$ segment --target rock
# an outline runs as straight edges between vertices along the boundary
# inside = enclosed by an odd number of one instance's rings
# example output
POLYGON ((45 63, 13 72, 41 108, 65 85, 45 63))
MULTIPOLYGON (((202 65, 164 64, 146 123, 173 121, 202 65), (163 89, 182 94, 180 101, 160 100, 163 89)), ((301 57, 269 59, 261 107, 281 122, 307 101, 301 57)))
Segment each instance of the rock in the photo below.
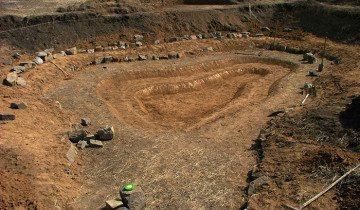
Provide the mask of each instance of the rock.
POLYGON ((91 54, 95 53, 95 49, 89 49, 88 48, 87 53, 91 54))
POLYGON ((169 59, 169 56, 167 55, 162 55, 158 58, 161 59, 169 59))
POLYGON ((246 32, 241 32, 242 35, 246 35, 250 36, 250 32, 244 31, 246 32))
POLYGON ((18 78, 16 81, 16 84, 23 87, 27 85, 27 83, 23 78, 19 77, 18 78))
POLYGON ((134 36, 134 40, 137 41, 142 41, 144 38, 144 36, 137 34, 135 35, 134 36))
POLYGON ((207 51, 214 51, 212 47, 208 47, 204 49, 207 51))
POLYGON ((155 55, 153 55, 152 58, 154 60, 159 60, 160 59, 159 56, 155 55))
POLYGON ((100 52, 104 50, 105 49, 101 46, 96 46, 95 48, 95 52, 100 52))
POLYGON ((285 110, 278 110, 273 112, 269 115, 267 116, 269 117, 275 117, 281 115, 283 115, 285 112, 285 110))
POLYGON ((262 27, 261 30, 264 31, 270 32, 271 31, 269 27, 262 27))
POLYGON ((135 186, 135 188, 134 189, 130 191, 126 191, 123 189, 120 190, 120 196, 123 202, 129 209, 133 209, 138 210, 144 209, 145 205, 145 195, 143 191, 139 186, 135 186))
POLYGON ((169 43, 174 42, 178 41, 178 38, 176 37, 169 37, 171 38, 167 38, 166 37, 165 42, 171 42, 169 43))
POLYGON ((7 58, 9 59, 5 59, 3 62, 4 65, 12 65, 13 63, 13 59, 11 58, 7 58))
POLYGON ((92 63, 92 64, 97 65, 101 64, 102 62, 103 64, 103 59, 105 58, 101 57, 98 57, 100 58, 96 58, 92 63))
POLYGON ((17 73, 18 74, 22 73, 26 71, 26 68, 23 66, 16 66, 14 67, 9 71, 17 73))
POLYGON ((43 51, 46 52, 48 56, 52 54, 54 52, 54 48, 50 48, 43 51))
POLYGON ((285 32, 291 32, 293 30, 290 28, 286 27, 282 30, 285 32))
POLYGON ((160 40, 155 40, 154 43, 156 45, 160 44, 160 40))
POLYGON ((106 47, 105 46, 104 51, 112 51, 114 49, 110 46, 106 47))
POLYGON ((279 44, 277 45, 275 45, 275 50, 284 52, 285 51, 286 51, 287 46, 279 44))
POLYGON ((229 38, 231 39, 236 38, 236 35, 234 33, 230 33, 226 35, 228 39, 229 38))
POLYGON ((15 59, 19 59, 23 56, 22 55, 18 53, 15 53, 11 56, 15 59))
POLYGON ((84 139, 85 141, 89 141, 91 139, 96 139, 96 136, 92 134, 87 134, 85 138, 84 139))
POLYGON ((49 62, 53 60, 54 58, 52 54, 51 54, 47 56, 43 59, 44 61, 45 62, 49 62))
POLYGON ((66 157, 69 162, 69 166, 70 165, 74 162, 77 155, 78 150, 77 149, 74 145, 71 144, 69 149, 66 154, 66 157))
POLYGON ((123 45, 118 48, 122 49, 126 49, 126 45, 123 45))
POLYGON ((4 79, 3 83, 4 85, 13 86, 15 85, 18 78, 18 74, 14 72, 10 72, 12 73, 8 73, 6 78, 4 79))
POLYGON ((170 60, 171 59, 175 59, 179 58, 179 53, 174 52, 170 52, 168 56, 170 60))
POLYGON ((90 139, 89 142, 89 147, 98 148, 104 147, 103 146, 103 145, 102 141, 90 139))
POLYGON ((139 55, 138 58, 138 60, 143 61, 143 60, 147 60, 147 56, 143 55, 139 55))
POLYGON ((82 140, 84 140, 87 135, 87 134, 85 130, 76 130, 74 131, 69 131, 68 134, 69 140, 73 143, 77 143, 82 140))
POLYGON ((203 39, 202 34, 199 34, 195 36, 198 38, 199 39, 203 39))
POLYGON ((38 57, 39 57, 44 60, 46 56, 47 58, 48 54, 49 53, 42 51, 41 52, 37 52, 36 55, 38 57))
POLYGON ((38 65, 40 65, 44 63, 43 59, 39 57, 36 57, 34 60, 34 62, 38 65))
POLYGON ((191 35, 190 38, 192 40, 196 40, 197 38, 197 36, 195 35, 191 35))
POLYGON ((79 149, 83 149, 89 146, 89 143, 88 145, 87 141, 82 140, 80 141, 76 144, 77 149, 78 148, 79 149))
POLYGON ((117 46, 113 46, 113 48, 112 46, 113 50, 118 50, 120 48, 117 46))
POLYGON ((122 206, 123 204, 124 203, 120 200, 116 199, 114 199, 106 201, 106 208, 109 209, 116 209, 122 206))
POLYGON ((18 65, 23 66, 26 68, 26 70, 34 68, 36 65, 36 63, 31 61, 29 62, 22 62, 18 65))
POLYGON ((14 114, 4 113, 0 113, 0 121, 4 121, 15 120, 15 115, 14 114))
POLYGON ((89 118, 82 118, 81 121, 81 125, 86 126, 92 125, 91 124, 91 122, 89 118))
POLYGON ((135 43, 136 47, 141 47, 143 45, 142 42, 138 41, 136 42, 135 43))
POLYGON ((319 76, 318 75, 318 73, 314 71, 309 71, 308 76, 315 77, 319 76))
POLYGON ((75 47, 68 49, 65 50, 66 55, 76 55, 77 53, 77 48, 75 47))
POLYGON ((106 56, 104 57, 102 62, 105 63, 109 63, 113 61, 113 57, 111 56, 106 56))
POLYGON ((255 37, 263 37, 264 35, 265 34, 257 33, 259 34, 255 34, 255 37))
POLYGON ((270 180, 270 178, 266 176, 261 176, 263 177, 260 177, 251 182, 250 183, 248 188, 247 195, 250 196, 260 191, 260 190, 263 186, 268 184, 270 180))
POLYGON ((99 140, 105 141, 108 140, 112 140, 114 136, 114 128, 111 126, 105 126, 105 127, 98 130, 96 134, 96 136, 97 136, 99 140))
POLYGON ((311 53, 305 53, 303 56, 303 60, 306 61, 311 64, 316 63, 316 57, 311 53))
POLYGON ((24 102, 14 102, 10 104, 10 108, 15 109, 23 109, 27 108, 27 104, 24 102))

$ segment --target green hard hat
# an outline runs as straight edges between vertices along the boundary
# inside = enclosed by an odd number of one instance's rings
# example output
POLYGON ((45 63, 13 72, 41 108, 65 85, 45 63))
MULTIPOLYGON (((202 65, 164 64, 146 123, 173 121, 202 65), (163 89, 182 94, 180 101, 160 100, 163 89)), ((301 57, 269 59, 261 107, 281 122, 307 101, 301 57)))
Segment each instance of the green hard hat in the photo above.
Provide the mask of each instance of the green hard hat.
POLYGON ((124 190, 126 191, 130 191, 134 190, 135 186, 135 184, 133 183, 128 183, 124 185, 124 190))

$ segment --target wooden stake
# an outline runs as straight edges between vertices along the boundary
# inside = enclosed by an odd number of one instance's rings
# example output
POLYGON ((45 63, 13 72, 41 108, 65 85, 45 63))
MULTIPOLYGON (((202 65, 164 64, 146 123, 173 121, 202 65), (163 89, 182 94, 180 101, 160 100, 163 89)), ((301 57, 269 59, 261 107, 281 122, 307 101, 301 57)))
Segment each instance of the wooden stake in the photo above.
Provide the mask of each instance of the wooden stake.
POLYGON ((320 197, 332 188, 338 183, 342 180, 352 172, 356 170, 360 165, 359 163, 358 165, 350 170, 330 185, 324 190, 319 193, 315 196, 303 204, 298 208, 290 206, 291 205, 285 205, 288 207, 295 210, 301 210, 308 206, 310 204, 314 201, 320 197))

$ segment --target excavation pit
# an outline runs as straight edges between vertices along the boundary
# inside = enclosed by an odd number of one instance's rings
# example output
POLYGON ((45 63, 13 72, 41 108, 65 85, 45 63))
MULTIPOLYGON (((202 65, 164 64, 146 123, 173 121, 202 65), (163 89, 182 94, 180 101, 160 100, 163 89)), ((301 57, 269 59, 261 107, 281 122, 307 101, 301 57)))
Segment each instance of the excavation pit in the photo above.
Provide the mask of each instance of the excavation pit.
POLYGON ((261 103, 276 94, 274 84, 292 71, 289 70, 295 68, 294 64, 275 59, 271 59, 251 57, 240 57, 232 59, 220 59, 212 61, 201 62, 195 62, 174 67, 152 70, 122 72, 102 81, 98 86, 97 90, 99 95, 116 113, 115 115, 129 124, 145 128, 154 128, 178 130, 191 128, 196 125, 200 125, 225 110, 233 108, 240 109, 244 107, 261 103))

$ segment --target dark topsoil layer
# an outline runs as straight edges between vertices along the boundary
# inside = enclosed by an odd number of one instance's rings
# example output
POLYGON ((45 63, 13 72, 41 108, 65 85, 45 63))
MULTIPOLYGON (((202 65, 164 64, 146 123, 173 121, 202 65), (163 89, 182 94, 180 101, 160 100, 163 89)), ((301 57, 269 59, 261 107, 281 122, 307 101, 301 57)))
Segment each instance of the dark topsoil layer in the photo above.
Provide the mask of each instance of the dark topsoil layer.
POLYGON ((249 18, 247 5, 228 9, 158 12, 144 12, 121 15, 104 16, 99 14, 86 12, 73 12, 31 17, 5 16, 0 17, 0 40, 4 40, 20 49, 33 51, 51 47, 59 49, 76 45, 78 46, 84 43, 105 44, 101 42, 123 39, 129 39, 131 34, 142 33, 147 37, 166 37, 180 35, 218 31, 243 31, 247 30, 255 33, 260 32, 261 27, 277 25, 299 28, 320 36, 325 36, 338 41, 353 43, 358 43, 360 39, 360 9, 342 10, 332 7, 326 7, 317 3, 301 2, 299 3, 286 3, 267 5, 262 4, 253 6, 253 12, 263 23, 263 25, 253 18, 249 18))

